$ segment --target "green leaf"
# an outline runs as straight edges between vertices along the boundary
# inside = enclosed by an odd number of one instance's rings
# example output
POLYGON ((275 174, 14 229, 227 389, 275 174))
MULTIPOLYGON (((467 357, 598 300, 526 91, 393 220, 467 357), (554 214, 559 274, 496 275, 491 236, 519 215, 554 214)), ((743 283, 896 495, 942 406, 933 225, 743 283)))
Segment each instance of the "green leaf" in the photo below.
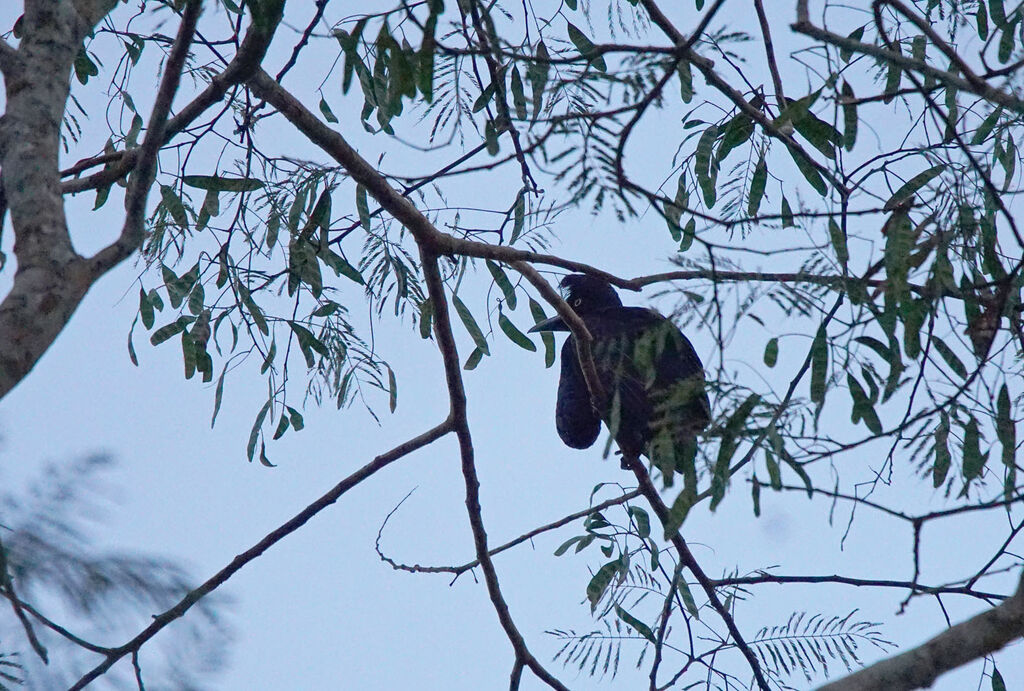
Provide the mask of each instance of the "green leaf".
POLYGON ((614 606, 617 616, 628 625, 649 641, 656 644, 656 640, 653 631, 645 624, 631 615, 617 603, 614 606))
POLYGON ((525 215, 525 194, 521 192, 518 197, 513 209, 513 230, 508 244, 514 244, 521 234, 524 227, 525 215))
MULTIPOLYGON (((998 122, 1002 114, 1003 110, 1002 106, 998 106, 986 118, 975 132, 971 140, 971 144, 976 146, 985 142, 998 122)), ((980 5, 982 8, 984 5, 980 5)))
POLYGON ((280 437, 284 435, 290 425, 289 419, 286 415, 282 413, 279 422, 272 438, 275 440, 279 439, 280 437))
POLYGON ((781 210, 780 214, 782 219, 782 227, 793 227, 795 224, 793 218, 793 213, 787 198, 783 194, 781 204, 781 210))
POLYGON ((992 20, 996 27, 1002 28, 1006 25, 1007 21, 1003 0, 989 0, 990 14, 992 20))
POLYGON ((276 467, 276 465, 270 461, 265 452, 266 447, 264 442, 261 442, 260 449, 259 459, 260 463, 266 467, 276 467))
POLYGON ((772 337, 767 343, 765 347, 763 358, 764 363, 769 367, 773 367, 776 365, 779 351, 778 337, 772 337))
POLYGON ((433 6, 424 27, 423 42, 418 53, 418 65, 416 71, 416 83, 428 104, 432 102, 433 94, 434 62, 434 56, 436 45, 435 36, 438 12, 433 6))
POLYGON ((527 108, 522 79, 518 67, 514 65, 511 72, 510 85, 516 117, 520 120, 525 120, 528 116, 527 108))
POLYGON ((592 611, 594 611, 614 577, 619 573, 621 562, 617 559, 603 565, 593 576, 587 586, 586 591, 587 597, 590 602, 592 611))
POLYGON ((856 140, 859 122, 857 111, 856 98, 855 94, 849 83, 844 80, 841 87, 841 103, 843 111, 844 124, 843 145, 847 151, 852 151, 856 140))
POLYGON ((361 285, 366 284, 360 272, 353 266, 342 256, 328 248, 320 250, 317 256, 339 276, 344 276, 352 280, 361 285))
POLYGON ((390 366, 386 365, 388 373, 389 408, 390 412, 394 413, 396 409, 397 405, 398 389, 395 374, 390 366))
MULTIPOLYGON (((549 368, 554 364, 555 358, 555 343, 553 335, 549 332, 541 332, 541 338, 545 348, 545 367, 549 368)), ((547 318, 542 306, 531 297, 529 300, 529 306, 536 325, 547 318)))
POLYGON ((804 484, 809 498, 813 497, 813 486, 809 476, 801 464, 797 462, 783 447, 781 456, 784 462, 800 477, 804 484))
POLYGON ((300 412, 289 406, 285 406, 288 411, 291 425, 295 431, 301 431, 304 427, 304 419, 300 412))
POLYGON ((755 473, 752 479, 751 488, 754 517, 760 517, 761 513, 760 496, 760 492, 761 484, 755 473))
POLYGON ((133 331, 139 317, 136 317, 133 321, 128 334, 127 344, 130 360, 134 366, 138 367, 138 361, 137 354, 134 347, 133 340, 133 331))
POLYGON ((515 290, 507 275, 501 267, 489 259, 484 261, 492 277, 504 295, 506 305, 511 309, 515 309, 517 305, 515 290))
MULTIPOLYGON (((570 547, 590 536, 575 536, 562 543, 554 552, 554 556, 561 556, 567 552, 570 547)), ((578 548, 576 552, 580 551, 578 548)))
POLYGON ((464 364, 463 369, 468 371, 475 369, 481 360, 484 354, 482 350, 477 346, 472 352, 464 364))
MULTIPOLYGON (((883 103, 890 103, 895 97, 897 91, 899 90, 902 70, 898 63, 894 60, 886 60, 888 66, 886 80, 883 92, 884 94, 883 103)), ((891 50, 899 55, 900 51, 900 43, 897 41, 892 43, 891 50)))
POLYGON ((165 287, 172 307, 176 309, 180 307, 186 295, 188 295, 193 286, 198 279, 199 271, 198 261, 191 269, 183 274, 179 278, 166 264, 161 264, 162 275, 165 282, 165 287))
POLYGON ((1007 386, 1004 382, 997 397, 996 432, 1002 448, 1002 463, 1009 469, 1015 468, 1016 437, 1016 426, 1012 414, 1011 404, 1007 386))
POLYGON ((180 198, 175 191, 173 187, 165 185, 160 185, 161 196, 163 204, 170 214, 174 222, 183 229, 188 229, 188 217, 184 206, 180 198))
POLYGON ((962 379, 966 379, 968 373, 964 364, 951 348, 938 336, 932 336, 931 344, 940 355, 949 367, 962 379))
MULTIPOLYGON (((861 41, 866 27, 862 26, 849 34, 848 38, 855 41, 861 41)), ((851 50, 843 47, 840 51, 840 57, 843 62, 849 62, 853 54, 851 50)))
POLYGON ((810 392, 811 400, 820 406, 824 403, 826 388, 826 379, 828 367, 828 351, 826 331, 824 325, 820 325, 811 346, 811 369, 810 392))
POLYGON ((682 239, 679 245, 679 251, 684 252, 690 248, 695 238, 695 220, 692 216, 682 230, 682 239))
POLYGON ((202 283, 197 281, 194 286, 189 295, 188 304, 188 309, 193 315, 197 316, 203 311, 205 299, 205 291, 202 283))
POLYGON ((940 416, 940 421, 934 432, 934 459, 932 475, 934 488, 940 488, 945 480, 951 464, 951 454, 948 447, 949 421, 948 415, 944 411, 940 416))
POLYGON ((842 143, 843 138, 833 126, 809 112, 804 112, 801 116, 794 118, 793 123, 796 130, 819 151, 829 159, 835 159, 835 151, 834 147, 842 143))
POLYGON ((166 341, 177 334, 183 332, 187 324, 192 321, 192 317, 179 317, 177 320, 158 329, 152 334, 150 340, 151 344, 155 346, 166 341))
MULTIPOLYGON (((991 679, 991 691, 1006 691, 1006 686, 1001 674, 994 664, 991 679)), ((984 6, 983 1, 978 6, 983 7, 984 6)))
POLYGON ((471 109, 474 113, 483 110, 494 96, 495 88, 493 82, 485 87, 475 101, 471 109))
POLYGON ((669 541, 677 534, 696 498, 695 493, 692 488, 684 488, 673 502, 664 525, 664 538, 669 541))
POLYGON ((1002 34, 998 45, 997 58, 1001 64, 1007 63, 1012 55, 1014 50, 1017 23, 1016 20, 1013 24, 1002 28, 1002 34))
POLYGON ((928 169, 920 173, 909 180, 905 183, 888 199, 883 208, 887 210, 892 210, 913 195, 925 185, 945 170, 946 164, 939 164, 928 169))
POLYGON ((835 250, 837 259, 844 268, 849 263, 849 254, 845 235, 839 225, 830 217, 828 221, 828 227, 832 244, 835 250))
POLYGON ((500 151, 500 145, 499 134, 493 120, 488 120, 485 124, 484 133, 486 149, 490 156, 497 156, 500 151))
POLYGON ((666 204, 664 210, 666 221, 672 237, 674 241, 678 242, 682 240, 682 231, 680 225, 680 219, 683 211, 687 209, 689 205, 689 193, 687 188, 686 171, 684 167, 677 180, 677 189, 673 202, 666 204))
POLYGON ((688 104, 692 99, 694 94, 691 68, 689 62, 681 59, 677 65, 677 75, 680 81, 680 95, 683 102, 688 104))
POLYGON ((433 310, 432 303, 428 297, 419 304, 420 313, 419 324, 419 330, 421 338, 426 339, 430 338, 432 328, 433 310))
POLYGON ((691 616, 695 619, 699 620, 699 610, 696 605, 694 598, 685 579, 681 578, 677 579, 677 591, 683 601, 684 605, 691 616))
POLYGON ((762 200, 764 196, 767 179, 767 169, 764 152, 762 152, 755 167, 751 180, 747 211, 747 216, 755 216, 759 209, 762 200))
POLYGON ((710 209, 714 206, 716 199, 717 168, 712 161, 713 146, 718 136, 719 131, 717 126, 712 125, 704 131, 698 141, 695 152, 695 170, 703 195, 706 207, 710 209))
POLYGON ((537 350, 536 346, 529 337, 524 334, 502 313, 498 317, 499 326, 509 339, 524 349, 533 352, 537 350))
POLYGON ((356 192, 356 203, 358 216, 363 229, 368 232, 371 232, 371 227, 366 188, 362 185, 357 183, 356 192))
POLYGON ((988 39, 989 29, 987 8, 984 0, 981 0, 978 4, 976 16, 977 33, 980 40, 985 41, 988 39))
POLYGON ((972 415, 964 427, 962 475, 967 483, 981 475, 989 456, 989 452, 982 453, 980 448, 981 438, 978 421, 972 415))
POLYGON ((262 375, 269 371, 272 366, 277 353, 276 340, 272 340, 271 346, 268 350, 261 367, 260 374, 262 375))
POLYGON ((251 430, 247 447, 247 457, 250 462, 254 459, 256 442, 258 441, 261 428, 266 416, 270 409, 273 399, 270 397, 262 407, 257 415, 251 430))
POLYGON ((76 77, 83 85, 87 84, 90 77, 97 76, 99 72, 97 66, 89 57, 84 48, 80 48, 73 64, 76 77))
POLYGON ((319 354, 325 358, 329 357, 329 352, 326 346, 309 330, 303 326, 289 319, 288 323, 292 330, 295 334, 299 343, 301 351, 305 358, 306 362, 308 368, 313 368, 315 364, 314 352, 319 354))
POLYGON ((475 343, 479 351, 484 355, 490 355, 486 339, 469 310, 457 295, 452 294, 452 302, 459 317, 475 343))
POLYGON ((529 63, 527 70, 527 79, 532 83, 533 101, 533 118, 536 119, 542 111, 543 105, 543 96, 550 70, 550 54, 542 40, 537 43, 535 59, 529 63))
POLYGON ((768 471, 770 484, 773 490, 778 491, 782 490, 782 485, 781 470, 775 456, 769 450, 765 449, 765 457, 766 467, 768 471))
POLYGON ((570 39, 579 51, 581 55, 585 57, 594 68, 601 72, 607 72, 607 67, 603 56, 595 54, 595 47, 593 43, 586 35, 570 22, 567 22, 568 35, 570 39))
POLYGON ((851 373, 847 371, 848 385, 853 403, 851 421, 855 424, 863 419, 869 430, 874 434, 878 435, 882 433, 882 426, 870 398, 856 378, 851 373))
POLYGON ((319 107, 321 112, 324 116, 325 120, 330 123, 339 123, 338 118, 334 114, 330 107, 323 96, 321 96, 319 107))
POLYGON ((650 519, 648 513, 642 508, 634 506, 629 506, 628 513, 636 524, 638 536, 642 539, 647 539, 650 535, 651 531, 650 526, 650 519))
POLYGON ((152 328, 155 320, 154 305, 150 302, 149 297, 145 290, 140 287, 139 304, 139 311, 143 324, 147 330, 152 328))
POLYGON ((223 398, 223 394, 224 382, 228 365, 226 363, 219 377, 215 389, 215 396, 214 407, 211 419, 211 429, 214 427, 218 414, 220 410, 223 398))
POLYGON ((187 186, 208 191, 225 192, 248 192, 261 189, 265 186, 262 181, 251 178, 224 177, 218 176, 193 176, 183 176, 182 181, 187 186))
POLYGON ((716 155, 716 161, 720 163, 725 160, 730 152, 747 141, 753 133, 754 127, 752 119, 744 113, 740 113, 731 119, 724 128, 719 146, 716 155))
POLYGON ((252 299, 249 291, 245 285, 240 281, 236 281, 236 289, 243 303, 260 332, 265 335, 269 335, 269 329, 265 318, 262 312, 258 306, 252 299))
POLYGON ((827 195, 827 186, 819 171, 814 165, 811 160, 798 150, 791 147, 786 147, 801 173, 810 185, 822 196, 827 195))

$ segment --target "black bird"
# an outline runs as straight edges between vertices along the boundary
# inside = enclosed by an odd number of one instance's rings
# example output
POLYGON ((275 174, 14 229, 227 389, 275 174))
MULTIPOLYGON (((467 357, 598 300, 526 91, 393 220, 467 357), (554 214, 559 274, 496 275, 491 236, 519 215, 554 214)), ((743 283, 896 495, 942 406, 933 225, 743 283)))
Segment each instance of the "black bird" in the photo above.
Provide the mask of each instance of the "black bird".
MULTIPOLYGON (((591 447, 599 435, 601 420, 605 422, 622 453, 622 466, 628 469, 630 460, 645 454, 658 467, 670 473, 686 458, 692 459, 696 450, 695 435, 710 423, 710 408, 702 364, 691 343, 670 320, 651 309, 623 306, 615 290, 606 281, 582 274, 573 274, 565 277, 560 283, 566 301, 581 318, 593 337, 591 350, 598 377, 606 399, 594 408, 578 358, 575 338, 570 334, 561 351, 561 369, 556 408, 556 428, 561 439, 569 447, 582 449, 591 447)), ((562 318, 557 316, 537 324, 530 331, 570 331, 562 318)))

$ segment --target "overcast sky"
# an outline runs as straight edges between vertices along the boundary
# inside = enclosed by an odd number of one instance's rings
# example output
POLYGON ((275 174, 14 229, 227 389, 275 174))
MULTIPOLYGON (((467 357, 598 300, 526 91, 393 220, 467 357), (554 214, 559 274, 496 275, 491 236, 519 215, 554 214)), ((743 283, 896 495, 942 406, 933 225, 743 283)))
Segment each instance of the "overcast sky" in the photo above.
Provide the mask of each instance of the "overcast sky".
MULTIPOLYGON (((347 410, 306 408, 306 429, 268 447, 275 469, 246 461, 245 444, 254 417, 267 396, 255 360, 229 374, 218 424, 210 430, 213 386, 185 380, 176 339, 154 348, 141 328, 135 334, 140 367, 130 363, 125 340, 136 311, 140 267, 130 260, 102 279, 28 378, 0 403, 0 468, 5 486, 17 487, 49 464, 104 451, 118 460, 111 481, 118 487, 109 516, 92 525, 100 545, 178 557, 201 581, 372 457, 442 421, 448 408, 437 347, 388 318, 374 325, 377 348, 399 376, 399 400, 393 415, 380 395, 372 401, 381 416, 380 425, 358 404, 347 410)), ((385 515, 412 491, 383 534, 382 546, 396 561, 424 564, 460 564, 473 558, 455 439, 442 440, 393 465, 357 488, 232 578, 223 590, 235 600, 230 616, 236 636, 227 668, 210 686, 231 691, 253 689, 498 688, 506 685, 513 657, 482 585, 469 573, 450 585, 450 576, 398 573, 376 558, 374 542, 385 515)), ((601 459, 601 444, 581 453, 562 446, 552 422, 558 368, 544 369, 542 352, 528 353, 498 336, 488 357, 466 379, 487 530, 493 545, 586 506, 595 484, 629 480, 616 459, 601 459)), ((782 573, 910 578, 910 527, 862 511, 840 550, 848 513, 840 506, 831 526, 828 502, 762 491, 763 516, 754 520, 746 484, 737 480, 716 514, 703 506, 688 518, 684 532, 709 575, 782 565, 782 573)), ((588 677, 549 661, 560 645, 546 630, 589 630, 595 625, 584 598, 589 571, 602 563, 595 551, 553 558, 554 548, 581 530, 578 523, 497 557, 496 566, 513 616, 535 655, 572 688, 597 688, 588 677)), ((904 646, 919 643, 945 626, 934 602, 917 598, 904 616, 893 619, 903 591, 871 594, 837 586, 758 587, 736 615, 743 632, 785 622, 792 610, 844 615, 857 606, 863 619, 887 622, 882 633, 904 646)), ((597 239, 593 220, 584 213, 559 218, 553 253, 591 262, 624 276, 665 271, 673 245, 659 217, 649 214, 597 239)), ((963 564, 978 564, 995 546, 986 538, 986 518, 978 516, 926 527, 922 581, 932 584, 965 575, 963 564)), ((117 187, 103 211, 92 213, 93 194, 67 201, 69 219, 79 251, 92 251, 117 234, 121 199, 117 187)), ((346 98, 335 92, 330 104, 368 161, 386 149, 388 170, 420 170, 420 158, 352 124, 362 103, 355 90, 346 98)), ((97 151, 106 137, 102 85, 83 91, 85 138, 64 159, 73 162, 97 151)), ((724 357, 728 368, 760 368, 765 332, 738 340, 724 357)), ((618 679, 604 679, 599 688, 635 689, 643 678, 631 669, 641 648, 625 646, 618 679)), ((262 124, 275 129, 275 146, 321 160, 280 117, 262 124)), ((1024 682, 1024 664, 1018 649, 997 658, 1009 688, 1024 682)), ((934 688, 950 691, 975 687, 980 665, 943 677, 934 688)), ((711 336, 693 328, 687 332, 706 362, 719 364, 711 336)), ((944 600, 954 622, 982 610, 978 602, 944 600)), ((287 82, 309 105, 320 74, 287 82)), ((295 34, 283 29, 268 64, 279 65, 295 34)), ((913 510, 944 505, 924 487, 920 496, 906 498, 913 510)), ((20 11, 14 2, 0 5, 0 29, 10 27, 20 11)), ((798 356, 783 354, 778 382, 793 376, 798 356)), ((296 24, 304 26, 309 3, 292 3, 296 24)), ((511 317, 525 329, 532 321, 523 305, 511 317)), ((465 200, 489 193, 486 188, 459 189, 465 200)), ((9 223, 0 248, 13 260, 9 223)), ((471 351, 469 338, 459 334, 462 359, 471 351)), ((649 304, 646 295, 624 296, 627 303, 649 304)), ((0 274, 0 292, 9 287, 10 270, 0 274)), ((1011 590, 1013 577, 987 588, 1011 590)), ((653 139, 636 146, 654 151, 660 143, 653 139)), ((153 612, 138 612, 137 630, 153 612)), ((156 276, 144 277, 147 289, 159 285, 156 276)), ((527 674, 523 688, 540 688, 527 674)))

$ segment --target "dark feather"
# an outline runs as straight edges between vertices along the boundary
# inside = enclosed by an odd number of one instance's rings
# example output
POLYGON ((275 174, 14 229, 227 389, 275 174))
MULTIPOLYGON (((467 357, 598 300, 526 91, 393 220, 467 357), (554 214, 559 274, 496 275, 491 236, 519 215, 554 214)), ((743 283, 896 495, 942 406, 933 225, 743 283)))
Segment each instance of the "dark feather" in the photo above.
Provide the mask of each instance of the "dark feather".
MULTIPOLYGON (((596 371, 608 399, 599 415, 592 405, 577 356, 574 338, 570 335, 562 349, 562 363, 556 410, 556 425, 560 438, 571 448, 588 448, 597 439, 602 418, 608 426, 625 457, 671 453, 677 457, 691 450, 697 433, 710 423, 710 406, 706 391, 702 364, 691 343, 671 321, 652 310, 636 307, 624 307, 613 289, 605 282, 584 275, 569 275, 562 282, 567 301, 584 321, 593 338, 592 349, 596 371)), ((563 323, 544 328, 565 330, 563 323)))

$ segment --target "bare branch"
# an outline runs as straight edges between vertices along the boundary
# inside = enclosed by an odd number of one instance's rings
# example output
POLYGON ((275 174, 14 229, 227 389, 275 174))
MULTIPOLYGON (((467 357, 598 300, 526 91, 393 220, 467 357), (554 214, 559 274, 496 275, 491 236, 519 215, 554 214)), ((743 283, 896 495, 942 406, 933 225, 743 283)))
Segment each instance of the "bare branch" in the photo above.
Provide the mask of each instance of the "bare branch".
POLYGON ((805 14, 798 12, 798 21, 791 26, 794 31, 846 50, 871 56, 899 66, 906 70, 913 70, 942 83, 976 95, 1018 113, 1024 113, 1024 102, 1011 94, 990 86, 979 78, 973 81, 947 71, 937 69, 924 62, 873 44, 867 43, 836 34, 820 28, 809 22, 805 14))
MULTIPOLYGON (((604 510, 613 506, 620 505, 640 496, 639 490, 633 490, 622 495, 567 515, 557 520, 535 528, 489 551, 491 557, 510 549, 539 535, 562 527, 576 520, 604 510)), ((395 508, 386 518, 378 533, 375 547, 378 555, 382 561, 391 565, 393 569, 415 573, 442 573, 453 574, 457 576, 479 566, 479 560, 474 560, 458 566, 425 566, 417 564, 405 564, 397 562, 383 553, 380 544, 382 533, 388 519, 398 507, 395 508)))
MULTIPOLYGON (((434 332, 443 360, 451 408, 450 419, 459 442, 462 471, 466 488, 466 505, 474 540, 476 552, 492 604, 502 626, 514 649, 517 663, 525 665, 541 680, 554 690, 567 691, 566 687, 540 664, 529 650, 524 639, 513 621, 499 584, 495 568, 488 549, 486 532, 482 520, 478 479, 475 466, 473 445, 466 415, 466 397, 461 375, 461 369, 451 325, 444 285, 437 265, 437 256, 432 254, 420 244, 424 276, 434 312, 434 332)), ((513 688, 517 687, 520 673, 514 671, 512 677, 513 688)))
MULTIPOLYGON (((770 687, 762 672, 759 661, 739 630, 731 613, 723 604, 717 595, 715 582, 706 575, 695 558, 681 534, 677 531, 669 537, 678 554, 680 562, 692 573, 700 585, 713 609, 717 612, 729 631, 734 643, 746 659, 754 676, 756 682, 761 691, 770 691, 770 687)), ((628 458, 624 457, 624 461, 628 463, 638 482, 640 491, 648 501, 663 526, 669 524, 669 509, 655 487, 646 468, 638 457, 628 458)))
POLYGON ((918 647, 877 663, 837 681, 821 687, 820 691, 867 691, 877 689, 900 691, 930 687, 940 675, 998 650, 1024 634, 1024 576, 1022 576, 1016 593, 1000 605, 952 627, 918 647))
POLYGON ((246 565, 260 556, 268 549, 301 527, 317 514, 334 503, 344 494, 393 462, 437 440, 454 430, 450 417, 440 424, 378 456, 370 462, 341 481, 330 490, 234 559, 200 586, 190 592, 173 607, 156 616, 149 626, 125 644, 111 650, 103 661, 78 680, 68 691, 78 691, 103 674, 120 659, 139 650, 143 645, 168 625, 182 616, 200 600, 218 588, 246 565))

